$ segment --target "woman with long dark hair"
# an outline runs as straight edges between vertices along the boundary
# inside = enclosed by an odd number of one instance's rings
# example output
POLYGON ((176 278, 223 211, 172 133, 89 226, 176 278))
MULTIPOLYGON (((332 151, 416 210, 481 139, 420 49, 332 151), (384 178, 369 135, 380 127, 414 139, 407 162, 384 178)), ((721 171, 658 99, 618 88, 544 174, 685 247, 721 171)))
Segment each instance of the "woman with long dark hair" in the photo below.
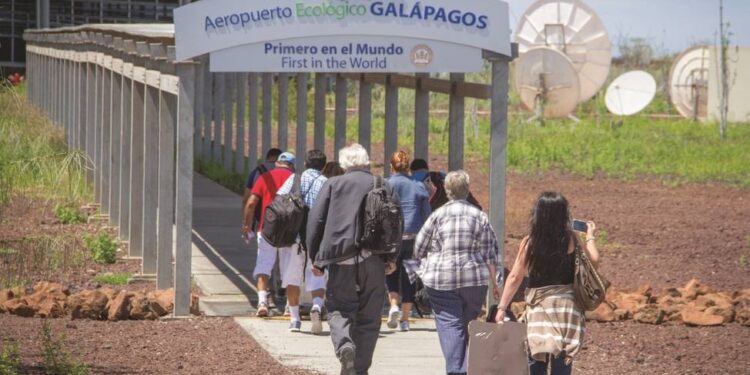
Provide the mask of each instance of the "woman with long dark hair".
POLYGON ((575 269, 575 251, 577 247, 582 248, 593 264, 598 265, 599 255, 595 242, 596 225, 591 221, 587 222, 585 247, 573 230, 568 202, 562 194, 555 192, 542 192, 538 198, 532 213, 530 223, 530 234, 521 241, 519 252, 505 285, 495 320, 500 323, 505 319, 505 311, 524 277, 528 274, 529 280, 529 287, 526 292, 527 309, 525 315, 527 326, 527 335, 531 357, 530 364, 531 375, 546 374, 549 366, 552 374, 566 375, 571 373, 573 358, 581 347, 584 328, 584 313, 575 303, 573 284, 575 269))

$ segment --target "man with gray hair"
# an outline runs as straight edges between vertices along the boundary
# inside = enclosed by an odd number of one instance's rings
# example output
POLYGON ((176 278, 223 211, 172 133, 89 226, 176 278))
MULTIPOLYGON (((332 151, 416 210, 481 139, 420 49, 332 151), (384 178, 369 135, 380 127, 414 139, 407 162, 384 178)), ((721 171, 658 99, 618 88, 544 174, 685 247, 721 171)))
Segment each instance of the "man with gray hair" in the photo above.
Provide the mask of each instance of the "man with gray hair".
POLYGON ((478 317, 490 283, 494 285, 495 298, 499 299, 499 289, 496 282, 496 268, 499 248, 495 234, 486 215, 466 200, 469 195, 469 175, 463 170, 449 172, 445 179, 445 190, 450 201, 432 213, 416 237, 414 253, 414 261, 419 265, 416 273, 421 279, 428 294, 435 318, 439 339, 446 363, 446 373, 451 374, 466 374, 467 368, 468 323, 478 317))
MULTIPOLYGON (((385 275, 393 272, 398 253, 394 251, 387 256, 373 255, 372 251, 357 247, 358 221, 363 200, 373 188, 375 179, 369 170, 369 158, 365 149, 360 144, 354 144, 339 150, 339 164, 347 171, 344 175, 331 178, 324 184, 308 217, 307 236, 307 248, 313 263, 313 273, 322 276, 324 268, 328 268, 328 280, 326 286, 326 306, 329 312, 328 319, 335 352, 341 363, 341 375, 367 374, 380 330, 383 305, 385 297, 385 275)), ((398 196, 385 181, 384 186, 391 200, 398 201, 398 196)))

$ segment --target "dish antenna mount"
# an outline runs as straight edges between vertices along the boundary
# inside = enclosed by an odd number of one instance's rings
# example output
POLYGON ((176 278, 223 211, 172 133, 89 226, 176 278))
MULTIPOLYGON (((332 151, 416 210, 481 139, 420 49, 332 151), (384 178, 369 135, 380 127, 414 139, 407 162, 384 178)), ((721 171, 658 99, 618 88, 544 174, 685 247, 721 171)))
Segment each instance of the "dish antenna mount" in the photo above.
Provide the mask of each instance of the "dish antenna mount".
POLYGON ((592 9, 580 0, 539 0, 531 5, 520 19, 515 34, 515 40, 519 46, 519 52, 521 56, 534 48, 541 47, 553 48, 567 56, 570 60, 578 76, 580 89, 577 103, 583 102, 593 97, 601 88, 608 78, 611 61, 611 46, 606 29, 600 19, 592 9))
POLYGON ((683 52, 675 59, 670 71, 669 82, 669 92, 671 101, 677 110, 682 116, 696 120, 706 118, 707 112, 709 70, 710 56, 710 50, 708 46, 701 45, 691 47, 683 52))
POLYGON ((514 82, 516 89, 519 94, 524 107, 535 112, 535 116, 528 120, 569 116, 576 108, 580 94, 580 87, 578 77, 574 67, 569 58, 554 48, 544 47, 537 47, 529 50, 517 60, 515 69, 514 82))
POLYGON ((656 83, 652 75, 644 71, 637 70, 625 73, 616 78, 609 86, 606 92, 605 99, 606 106, 611 113, 620 116, 627 116, 635 114, 644 109, 654 98, 656 91, 656 83))

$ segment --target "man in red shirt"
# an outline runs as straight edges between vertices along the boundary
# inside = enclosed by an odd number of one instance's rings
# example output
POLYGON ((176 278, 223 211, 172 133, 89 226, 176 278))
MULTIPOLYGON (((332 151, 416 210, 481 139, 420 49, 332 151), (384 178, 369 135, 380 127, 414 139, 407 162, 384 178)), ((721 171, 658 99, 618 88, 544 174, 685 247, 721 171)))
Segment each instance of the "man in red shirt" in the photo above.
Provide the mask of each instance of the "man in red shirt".
MULTIPOLYGON (((298 268, 304 269, 305 253, 299 254, 295 246, 284 248, 276 248, 269 244, 259 234, 258 239, 258 253, 253 276, 257 279, 258 301, 257 316, 262 317, 268 316, 268 309, 267 302, 269 279, 278 253, 282 283, 282 287, 286 288, 291 318, 290 330, 298 331, 301 324, 299 312, 299 306, 301 277, 297 277, 300 272, 296 272, 298 268)), ((262 227, 266 209, 274 199, 278 190, 293 173, 295 158, 293 154, 285 152, 278 157, 274 169, 262 174, 253 186, 250 197, 247 201, 246 205, 243 229, 243 233, 247 233, 252 230, 252 223, 256 205, 261 204, 261 218, 258 225, 258 233, 262 232, 262 227)))

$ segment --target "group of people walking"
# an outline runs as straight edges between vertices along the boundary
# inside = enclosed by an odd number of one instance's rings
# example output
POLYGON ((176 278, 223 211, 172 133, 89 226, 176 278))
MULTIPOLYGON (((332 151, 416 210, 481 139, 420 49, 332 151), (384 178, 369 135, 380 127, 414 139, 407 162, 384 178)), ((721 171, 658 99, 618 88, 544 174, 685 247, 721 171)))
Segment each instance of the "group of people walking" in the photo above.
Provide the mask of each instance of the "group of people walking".
MULTIPOLYGON (((528 274, 529 286, 526 292, 529 309, 527 313, 531 373, 545 373, 549 364, 556 375, 570 373, 570 362, 580 347, 583 331, 583 315, 572 297, 574 262, 571 253, 583 245, 571 228, 571 216, 567 201, 560 193, 547 192, 540 195, 532 214, 529 236, 524 238, 504 289, 500 287, 498 241, 488 218, 470 192, 470 177, 465 171, 429 172, 426 160, 411 160, 408 151, 396 151, 390 158, 392 176, 384 181, 371 173, 369 155, 360 144, 352 144, 339 151, 338 163, 328 161, 321 150, 308 151, 297 189, 306 209, 306 221, 296 244, 285 248, 274 248, 261 235, 265 210, 276 196, 295 192, 295 155, 276 149, 269 150, 265 163, 251 172, 246 187, 242 233, 247 240, 258 238, 258 255, 254 272, 259 298, 257 315, 267 317, 273 299, 269 294, 269 281, 277 256, 282 286, 286 289, 291 331, 301 331, 299 307, 302 283, 313 297, 310 315, 312 334, 322 333, 322 316, 325 308, 335 353, 341 363, 341 374, 368 374, 379 333, 386 296, 390 306, 386 323, 389 328, 409 331, 409 318, 415 302, 417 279, 428 296, 448 374, 466 374, 467 367, 468 324, 480 316, 489 286, 499 302, 496 322, 505 322, 505 312, 522 281, 528 274), (393 231, 372 229, 373 221, 388 220, 389 214, 399 214, 399 242, 387 242, 393 231), (385 249, 362 238, 384 236, 385 249), (384 215, 364 211, 380 209, 380 203, 386 210, 384 215)), ((595 265, 599 258, 595 243, 595 223, 589 222, 584 250, 595 265)))

